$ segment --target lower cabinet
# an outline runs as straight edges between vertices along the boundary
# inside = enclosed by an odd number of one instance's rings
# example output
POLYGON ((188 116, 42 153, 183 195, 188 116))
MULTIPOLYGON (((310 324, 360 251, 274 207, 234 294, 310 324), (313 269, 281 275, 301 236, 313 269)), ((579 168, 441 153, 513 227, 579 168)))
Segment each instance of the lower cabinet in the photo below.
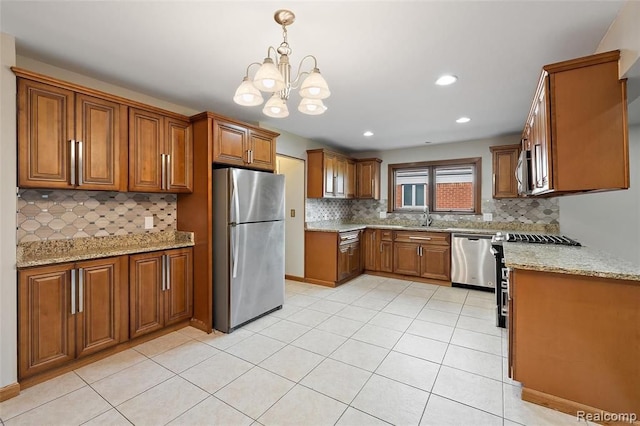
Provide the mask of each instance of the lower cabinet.
POLYGON ((336 286, 362 273, 363 267, 360 238, 361 230, 345 232, 305 231, 305 280, 312 283, 330 286, 336 286))
POLYGON ((18 328, 19 378, 22 379, 118 344, 128 340, 128 304, 126 255, 102 259, 20 270, 18 274, 18 318, 18 328))
POLYGON ((451 262, 450 249, 450 233, 442 233, 411 231, 396 231, 393 246, 393 273, 400 274, 444 281, 450 281, 450 266, 451 262))
POLYGON ((363 266, 366 271, 381 272, 393 272, 393 234, 391 230, 371 229, 366 229, 363 234, 363 266))
POLYGON ((192 267, 192 248, 186 248, 132 255, 129 260, 130 274, 130 337, 134 338, 160 329, 171 324, 191 318, 193 306, 192 301, 193 276, 192 267))

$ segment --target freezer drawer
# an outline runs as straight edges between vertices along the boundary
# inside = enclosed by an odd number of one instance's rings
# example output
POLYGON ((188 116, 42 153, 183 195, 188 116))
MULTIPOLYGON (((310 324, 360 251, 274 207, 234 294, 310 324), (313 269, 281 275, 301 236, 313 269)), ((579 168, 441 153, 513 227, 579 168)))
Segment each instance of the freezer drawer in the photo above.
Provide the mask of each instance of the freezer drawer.
POLYGON ((491 252, 491 236, 487 235, 463 234, 452 234, 452 275, 451 279, 453 283, 483 287, 495 288, 496 270, 495 258, 491 252))

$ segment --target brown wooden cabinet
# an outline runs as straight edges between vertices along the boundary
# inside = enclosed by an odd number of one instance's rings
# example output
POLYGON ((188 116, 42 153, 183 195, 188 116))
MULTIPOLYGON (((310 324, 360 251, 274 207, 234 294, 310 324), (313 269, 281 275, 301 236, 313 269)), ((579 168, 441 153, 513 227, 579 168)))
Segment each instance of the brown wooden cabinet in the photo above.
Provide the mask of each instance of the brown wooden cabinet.
POLYGON ((305 280, 312 283, 330 286, 335 286, 349 280, 362 273, 363 268, 360 237, 361 230, 345 232, 329 232, 305 231, 305 280))
POLYGON ((396 231, 393 245, 394 249, 393 262, 393 272, 399 274, 419 277, 443 281, 450 281, 450 266, 451 262, 450 249, 450 233, 443 233, 412 231, 396 231))
POLYGON ((217 163, 272 171, 275 169, 276 135, 263 129, 251 128, 245 125, 220 118, 215 118, 212 123, 213 145, 213 161, 217 163))
POLYGON ((369 228, 364 231, 362 240, 363 266, 366 271, 379 272, 393 272, 393 232, 389 230, 379 229, 371 229, 369 228))
POLYGON ((307 198, 363 198, 380 199, 380 159, 353 159, 340 154, 323 149, 307 150, 307 198))
POLYGON ((356 180, 357 184, 356 189, 356 198, 363 199, 380 199, 380 170, 381 160, 376 158, 370 158, 366 159, 360 159, 356 160, 356 180))
POLYGON ((515 174, 521 148, 520 144, 509 145, 493 146, 489 148, 492 153, 493 165, 493 198, 515 198, 519 197, 518 190, 518 186, 515 174))
POLYGON ((25 269, 19 271, 19 303, 18 316, 19 378, 22 379, 62 365, 76 358, 91 354, 128 340, 128 315, 127 270, 126 257, 122 256, 74 263, 25 269))
POLYGON ((191 318, 193 307, 192 295, 193 285, 192 248, 186 248, 132 255, 130 257, 130 337, 134 338, 162 328, 168 325, 191 318))
POLYGON ((582 192, 624 189, 629 188, 629 171, 626 80, 619 80, 618 70, 620 51, 612 51, 544 66, 538 84, 522 136, 523 148, 531 151, 532 180, 530 189, 533 195, 559 195, 582 192))
POLYGON ((49 188, 124 191, 127 187, 127 106, 120 103, 70 90, 66 88, 25 78, 18 78, 18 186, 26 188, 49 188))
POLYGON ((193 155, 193 143, 189 123, 185 121, 163 115, 159 113, 136 108, 129 108, 129 190, 136 192, 164 192, 179 193, 192 191, 193 171, 192 167, 193 155))

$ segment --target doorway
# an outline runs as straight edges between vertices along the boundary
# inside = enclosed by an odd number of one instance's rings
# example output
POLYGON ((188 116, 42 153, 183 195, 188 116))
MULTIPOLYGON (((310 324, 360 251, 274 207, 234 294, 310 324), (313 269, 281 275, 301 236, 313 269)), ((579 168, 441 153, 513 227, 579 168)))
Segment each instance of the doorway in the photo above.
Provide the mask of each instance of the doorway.
POLYGON ((277 154, 276 159, 276 173, 285 175, 285 278, 302 281, 304 278, 304 235, 305 213, 305 161, 300 159, 277 154))

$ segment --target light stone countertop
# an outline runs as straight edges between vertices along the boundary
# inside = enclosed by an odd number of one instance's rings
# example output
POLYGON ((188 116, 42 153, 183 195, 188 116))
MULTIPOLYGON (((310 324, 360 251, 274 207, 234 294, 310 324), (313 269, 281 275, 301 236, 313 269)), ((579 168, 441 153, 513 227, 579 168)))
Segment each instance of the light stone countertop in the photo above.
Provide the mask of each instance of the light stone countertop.
POLYGON ((557 245, 514 243, 504 243, 505 263, 507 267, 530 270, 597 277, 636 281, 640 281, 640 266, 607 253, 588 247, 578 247, 557 245))
POLYGON ((47 265, 139 253, 194 246, 194 236, 192 232, 173 231, 161 232, 115 236, 93 237, 22 243, 17 246, 17 267, 22 268, 47 265))

